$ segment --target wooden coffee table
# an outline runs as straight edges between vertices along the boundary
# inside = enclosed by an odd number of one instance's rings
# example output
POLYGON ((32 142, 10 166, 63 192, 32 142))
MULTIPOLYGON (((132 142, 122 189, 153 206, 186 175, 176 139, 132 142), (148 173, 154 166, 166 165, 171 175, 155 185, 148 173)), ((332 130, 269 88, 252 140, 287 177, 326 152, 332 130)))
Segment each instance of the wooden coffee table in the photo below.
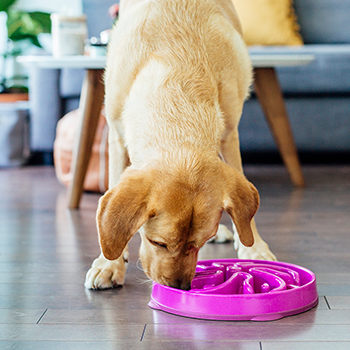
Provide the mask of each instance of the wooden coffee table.
MULTIPOLYGON (((73 179, 68 190, 68 206, 73 209, 79 207, 85 177, 90 157, 100 112, 104 98, 103 74, 107 58, 103 57, 91 58, 87 56, 68 56, 60 58, 55 58, 51 56, 23 56, 18 58, 18 62, 27 66, 50 69, 73 68, 81 68, 86 69, 86 76, 82 88, 80 100, 81 119, 79 131, 74 150, 72 167, 73 179)), ((275 68, 282 66, 295 66, 306 65, 314 60, 314 56, 307 54, 250 54, 254 70, 254 84, 256 93, 275 140, 278 148, 293 184, 300 187, 304 186, 304 180, 283 96, 278 80, 275 68)))

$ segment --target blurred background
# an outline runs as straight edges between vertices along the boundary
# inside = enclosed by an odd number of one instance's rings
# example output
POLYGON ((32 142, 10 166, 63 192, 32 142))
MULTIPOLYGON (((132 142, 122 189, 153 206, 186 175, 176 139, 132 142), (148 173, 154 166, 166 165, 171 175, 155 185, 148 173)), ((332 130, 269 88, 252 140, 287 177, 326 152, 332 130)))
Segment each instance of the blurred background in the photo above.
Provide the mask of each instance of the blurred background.
MULTIPOLYGON (((316 58, 311 64, 301 67, 284 67, 277 70, 301 162, 305 164, 349 163, 350 145, 350 25, 348 19, 350 15, 350 0, 305 0, 285 1, 233 0, 239 14, 250 51, 256 53, 310 53, 316 58), (283 34, 288 24, 297 37, 294 41, 290 39, 290 34, 283 34), (278 8, 282 3, 288 3, 288 9, 278 8)), ((53 146, 56 135, 56 123, 69 112, 78 109, 82 81, 84 77, 84 69, 28 69, 15 62, 18 55, 52 55, 51 14, 56 13, 70 17, 86 15, 87 37, 90 48, 93 40, 100 46, 100 33, 111 28, 115 19, 111 13, 111 6, 116 4, 116 0, 6 0, 2 0, 0 11, 0 143, 1 147, 0 166, 53 165, 53 146)), ((281 163, 280 156, 259 104, 253 92, 251 99, 245 104, 240 130, 242 154, 244 163, 281 163)))

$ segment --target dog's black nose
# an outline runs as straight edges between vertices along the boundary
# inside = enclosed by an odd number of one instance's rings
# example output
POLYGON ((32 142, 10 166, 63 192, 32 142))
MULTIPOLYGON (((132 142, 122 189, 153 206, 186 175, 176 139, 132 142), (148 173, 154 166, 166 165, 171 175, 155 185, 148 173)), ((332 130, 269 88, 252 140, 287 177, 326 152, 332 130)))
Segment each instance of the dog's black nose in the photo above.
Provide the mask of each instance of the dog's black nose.
POLYGON ((183 290, 187 291, 191 289, 191 281, 181 279, 177 279, 175 280, 169 284, 169 286, 174 288, 183 290))

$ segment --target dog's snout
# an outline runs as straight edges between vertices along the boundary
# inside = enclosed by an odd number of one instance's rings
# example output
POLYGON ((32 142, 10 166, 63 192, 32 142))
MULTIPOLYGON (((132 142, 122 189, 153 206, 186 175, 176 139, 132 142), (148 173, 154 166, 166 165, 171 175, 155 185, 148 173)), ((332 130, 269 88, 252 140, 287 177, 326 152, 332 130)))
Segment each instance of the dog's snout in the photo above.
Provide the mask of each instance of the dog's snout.
POLYGON ((187 291, 191 289, 191 281, 186 279, 177 279, 173 281, 169 284, 169 286, 174 288, 183 290, 187 291))

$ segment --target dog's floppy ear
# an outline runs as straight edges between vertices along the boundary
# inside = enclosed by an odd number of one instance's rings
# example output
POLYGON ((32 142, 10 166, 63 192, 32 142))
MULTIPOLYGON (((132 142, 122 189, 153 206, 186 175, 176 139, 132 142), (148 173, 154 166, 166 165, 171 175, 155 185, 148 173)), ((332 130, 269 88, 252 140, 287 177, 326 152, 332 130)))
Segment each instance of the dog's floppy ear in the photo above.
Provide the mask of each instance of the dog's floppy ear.
POLYGON ((259 205, 259 197, 258 192, 254 186, 239 172, 225 164, 224 165, 224 172, 226 180, 224 191, 224 195, 223 206, 225 211, 229 214, 235 225, 241 242, 246 246, 251 247, 254 243, 254 239, 251 227, 251 221, 258 209, 259 205))
POLYGON ((99 202, 97 213, 97 224, 101 249, 103 254, 107 259, 112 260, 119 258, 128 242, 138 230, 148 219, 148 197, 150 186, 149 178, 142 172, 134 170, 127 170, 118 184, 114 187, 106 192, 99 202))

